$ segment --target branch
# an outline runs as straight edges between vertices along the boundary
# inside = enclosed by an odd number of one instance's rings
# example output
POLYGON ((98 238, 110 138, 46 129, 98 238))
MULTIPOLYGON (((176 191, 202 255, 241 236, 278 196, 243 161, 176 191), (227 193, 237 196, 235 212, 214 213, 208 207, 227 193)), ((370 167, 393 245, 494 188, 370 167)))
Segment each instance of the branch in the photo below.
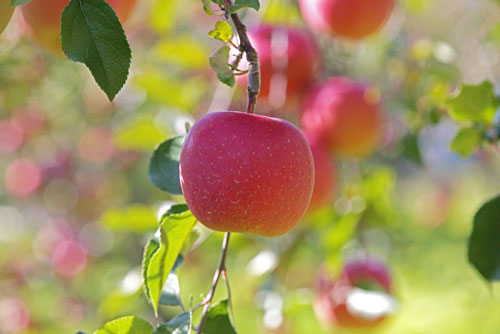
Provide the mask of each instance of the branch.
MULTIPOLYGON (((248 65, 248 78, 247 95, 248 93, 247 113, 254 113, 255 107, 260 90, 260 67, 258 55, 251 43, 248 36, 246 27, 239 17, 237 13, 232 13, 230 16, 234 24, 240 40, 239 51, 246 54, 248 65)), ((229 13, 229 9, 232 4, 231 0, 223 0, 226 12, 229 13)))
POLYGON ((230 233, 226 232, 224 236, 221 255, 218 267, 215 273, 213 280, 212 285, 205 299, 201 305, 205 305, 204 306, 202 314, 201 319, 196 332, 197 334, 201 334, 207 317, 210 305, 214 297, 215 291, 220 278, 223 273, 226 269, 225 264, 226 259, 229 245, 230 233))

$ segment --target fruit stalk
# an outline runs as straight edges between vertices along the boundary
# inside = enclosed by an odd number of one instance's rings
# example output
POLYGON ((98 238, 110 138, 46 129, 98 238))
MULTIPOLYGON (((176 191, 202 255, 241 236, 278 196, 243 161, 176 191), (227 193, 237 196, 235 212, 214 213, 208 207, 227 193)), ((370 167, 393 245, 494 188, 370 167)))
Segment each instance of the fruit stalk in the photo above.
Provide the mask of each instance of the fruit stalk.
MULTIPOLYGON (((252 45, 248 36, 246 27, 241 20, 237 13, 232 13, 230 16, 233 22, 240 40, 239 50, 246 54, 248 65, 248 81, 247 92, 248 100, 246 113, 254 113, 255 107, 260 90, 260 65, 257 51, 255 49, 252 45)), ((229 9, 232 4, 231 0, 223 0, 226 12, 229 13, 229 9)))
POLYGON ((221 255, 219 263, 213 279, 212 285, 203 303, 204 306, 200 322, 196 331, 197 334, 201 334, 206 320, 211 303, 215 293, 215 291, 221 276, 226 270, 225 264, 229 245, 230 232, 226 232, 223 239, 221 255))

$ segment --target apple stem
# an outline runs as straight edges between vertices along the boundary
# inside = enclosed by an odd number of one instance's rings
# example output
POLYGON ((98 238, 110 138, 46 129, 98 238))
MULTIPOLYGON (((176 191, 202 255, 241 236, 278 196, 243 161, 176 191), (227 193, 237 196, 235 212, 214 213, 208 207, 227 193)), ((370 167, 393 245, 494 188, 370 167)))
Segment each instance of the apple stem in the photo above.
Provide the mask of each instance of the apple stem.
MULTIPOLYGON (((246 113, 254 113, 258 94, 259 96, 261 83, 260 72, 260 66, 258 54, 254 47, 252 45, 248 36, 246 27, 237 13, 232 13, 230 16, 233 22, 239 37, 240 41, 239 49, 241 53, 245 52, 248 64, 248 82, 247 91, 248 99, 246 113)), ((229 9, 232 4, 231 0, 223 0, 226 13, 230 13, 229 9)))
POLYGON ((206 320, 210 306, 215 294, 215 291, 221 276, 226 274, 226 268, 225 264, 229 245, 230 236, 230 232, 226 232, 223 239, 221 255, 218 266, 213 279, 212 285, 206 297, 201 305, 205 305, 204 306, 202 314, 201 319, 196 331, 197 334, 201 334, 206 320))

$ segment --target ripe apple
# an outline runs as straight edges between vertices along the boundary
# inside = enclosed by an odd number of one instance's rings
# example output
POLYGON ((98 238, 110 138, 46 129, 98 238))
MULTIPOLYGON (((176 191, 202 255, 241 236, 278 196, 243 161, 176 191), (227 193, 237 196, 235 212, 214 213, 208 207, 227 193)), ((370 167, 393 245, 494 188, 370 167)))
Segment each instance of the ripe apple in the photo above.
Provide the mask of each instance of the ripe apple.
POLYGON ((311 28, 319 32, 323 32, 353 40, 360 40, 376 32, 381 29, 391 15, 395 4, 395 0, 299 0, 301 12, 305 20, 311 28))
POLYGON ((10 0, 0 0, 0 33, 2 33, 8 24, 11 18, 15 8, 10 5, 10 0))
POLYGON ((366 156, 373 152, 379 142, 383 120, 381 107, 379 102, 380 98, 378 91, 363 84, 344 77, 333 77, 314 89, 305 103, 301 119, 302 125, 306 132, 313 133, 321 138, 332 152, 342 155, 360 157, 366 156))
MULTIPOLYGON (((300 28, 268 25, 262 25, 249 28, 248 33, 250 39, 259 56, 261 71, 261 86, 260 97, 265 98, 272 108, 280 108, 290 99, 305 91, 311 84, 315 78, 320 62, 320 52, 313 36, 300 28)), ((243 87, 247 86, 247 75, 237 76, 237 83, 243 87)), ((247 70, 247 64, 243 60, 239 69, 247 70)), ((239 51, 233 50, 234 55, 239 51)))
POLYGON ((337 171, 336 166, 330 157, 326 148, 322 142, 317 136, 305 132, 304 134, 308 142, 312 153, 315 169, 315 177, 314 188, 310 204, 308 211, 313 211, 319 209, 332 202, 335 194, 337 183, 337 171))
POLYGON ((259 115, 237 112, 218 112, 205 115, 196 122, 187 135, 180 157, 180 176, 183 193, 190 210, 199 221, 208 227, 217 231, 249 233, 269 237, 277 237, 290 231, 301 219, 309 206, 314 184, 314 167, 311 151, 302 133, 292 124, 283 120, 259 115))
MULTIPOLYGON (((62 52, 61 46, 60 27, 61 14, 65 7, 69 4, 70 0, 34 0, 22 6, 21 9, 24 19, 28 26, 31 33, 35 39, 40 45, 58 53, 62 52)), ((112 6, 122 23, 126 22, 135 7, 137 0, 105 0, 112 6)))
POLYGON ((339 277, 332 280, 320 272, 319 277, 318 294, 313 307, 318 318, 323 324, 354 328, 372 327, 383 322, 389 314, 393 312, 395 307, 394 298, 390 295, 392 291, 392 282, 390 272, 384 263, 374 259, 367 259, 355 260, 347 263, 339 277))

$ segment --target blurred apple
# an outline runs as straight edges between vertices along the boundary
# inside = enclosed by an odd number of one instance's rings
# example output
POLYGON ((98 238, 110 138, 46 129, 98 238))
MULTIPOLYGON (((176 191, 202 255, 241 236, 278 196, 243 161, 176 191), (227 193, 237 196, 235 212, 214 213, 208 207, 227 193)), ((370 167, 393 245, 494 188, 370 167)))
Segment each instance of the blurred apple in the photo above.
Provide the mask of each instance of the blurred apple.
POLYGON ((395 0, 300 0, 300 9, 305 20, 311 28, 319 32, 329 33, 333 35, 354 40, 360 40, 380 30, 391 15, 395 4, 395 0))
POLYGON ((382 108, 380 104, 380 93, 374 88, 344 77, 333 77, 313 89, 305 103, 301 119, 304 130, 317 136, 324 142, 332 153, 345 156, 363 157, 372 153, 379 144, 383 123, 382 108))
POLYGON ((326 326, 337 326, 353 328, 363 328, 375 326, 383 322, 386 317, 394 312, 396 305, 395 299, 391 296, 392 288, 391 276, 386 265, 378 260, 368 258, 350 261, 346 264, 341 274, 335 279, 330 279, 320 270, 317 297, 314 303, 314 310, 319 320, 326 326))
POLYGON ((319 138, 312 134, 306 132, 304 134, 310 146, 315 166, 315 180, 313 193, 308 211, 313 211, 321 208, 332 202, 336 191, 337 181, 337 171, 336 166, 329 156, 327 149, 319 138))
MULTIPOLYGON (((60 23, 62 11, 69 4, 70 0, 33 0, 28 3, 21 6, 21 10, 25 21, 29 28, 30 32, 36 41, 42 46, 58 53, 62 53, 60 31, 60 23)), ((135 7, 137 0, 105 0, 112 6, 122 23, 126 22, 135 7)))
MULTIPOLYGON (((313 82, 317 73, 320 62, 320 51, 313 37, 307 32, 297 27, 263 25, 248 29, 249 37, 259 56, 261 71, 261 89, 259 97, 267 102, 272 108, 281 108, 285 103, 303 93, 313 82)), ((240 86, 247 88, 247 75, 237 76, 237 81, 240 86)), ((247 70, 247 64, 244 58, 239 69, 247 70)), ((233 54, 238 54, 238 50, 233 50, 233 54)))

